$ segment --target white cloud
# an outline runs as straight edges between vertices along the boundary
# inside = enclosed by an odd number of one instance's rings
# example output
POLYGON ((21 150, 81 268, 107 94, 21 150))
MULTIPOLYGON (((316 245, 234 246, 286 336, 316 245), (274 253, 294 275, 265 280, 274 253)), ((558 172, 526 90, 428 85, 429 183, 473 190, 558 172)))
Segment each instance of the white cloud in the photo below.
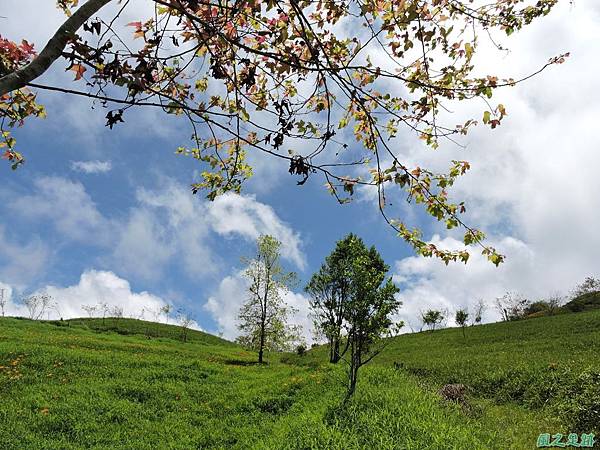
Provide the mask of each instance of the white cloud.
MULTIPOLYGON (((255 197, 226 194, 219 197, 213 202, 208 202, 192 195, 189 189, 167 178, 163 178, 156 189, 141 189, 137 191, 138 206, 133 209, 128 227, 132 227, 131 219, 137 216, 136 228, 140 231, 124 232, 118 247, 124 249, 115 254, 122 262, 126 257, 136 262, 144 259, 157 271, 174 255, 181 258, 186 272, 192 277, 215 274, 222 266, 221 258, 213 250, 213 233, 222 236, 241 238, 251 242, 262 234, 271 234, 282 242, 282 256, 303 270, 306 265, 305 256, 301 249, 301 237, 286 224, 282 222, 271 207, 257 201, 255 197), (155 251, 158 257, 154 258, 149 254, 155 251)), ((146 264, 142 263, 134 270, 147 272, 146 279, 157 275, 146 271, 146 264)))
POLYGON ((112 306, 118 306, 123 308, 124 316, 129 317, 138 317, 144 308, 147 311, 157 311, 167 303, 161 298, 144 291, 139 293, 132 292, 129 282, 109 271, 86 270, 81 276, 78 284, 66 287, 47 286, 39 291, 48 292, 57 302, 61 318, 84 317, 86 313, 81 309, 82 305, 96 305, 104 302, 112 306))
POLYGON ((27 195, 20 195, 9 201, 8 206, 14 213, 26 218, 33 222, 49 221, 62 234, 75 241, 103 243, 108 237, 107 233, 110 228, 109 221, 98 211, 97 207, 81 183, 57 176, 50 176, 34 179, 34 193, 27 195))
POLYGON ((270 234, 282 242, 281 256, 291 261, 302 270, 306 267, 306 260, 301 248, 301 240, 299 235, 283 222, 279 218, 272 208, 268 205, 258 202, 254 196, 243 196, 232 194, 226 194, 219 197, 207 207, 210 216, 213 230, 221 235, 239 235, 254 241, 260 234, 270 234))
POLYGON ((156 279, 160 277, 165 266, 176 252, 176 241, 171 240, 166 229, 162 227, 157 219, 151 212, 141 208, 135 208, 129 215, 125 224, 123 224, 117 237, 113 253, 111 258, 116 266, 128 273, 149 280, 156 279))
POLYGON ((308 297, 301 293, 290 291, 285 294, 284 299, 285 303, 297 311, 289 317, 289 323, 292 325, 297 325, 301 327, 302 332, 302 336, 310 346, 314 341, 314 330, 313 322, 310 316, 310 305, 308 297))
MULTIPOLYGON (((556 292, 566 294, 581 278, 573 275, 572 260, 548 261, 546 254, 537 251, 525 242, 509 237, 504 237, 490 242, 505 251, 508 262, 496 267, 475 249, 468 264, 451 264, 447 266, 438 260, 412 256, 397 261, 393 270, 394 280, 401 290, 398 297, 403 303, 397 318, 404 320, 414 328, 418 329, 420 312, 429 309, 447 310, 449 314, 449 324, 453 324, 454 312, 459 308, 472 309, 478 299, 484 299, 488 307, 483 321, 498 320, 500 315, 493 307, 494 300, 508 291, 520 293, 530 300, 542 299, 556 292)), ((462 243, 456 239, 433 236, 432 243, 452 249, 460 248, 462 243)))
POLYGON ((186 188, 170 179, 163 178, 159 182, 160 186, 153 190, 139 189, 136 195, 139 203, 138 210, 147 214, 156 229, 154 235, 158 240, 160 235, 169 248, 181 259, 185 271, 191 277, 203 276, 216 273, 220 266, 220 258, 214 254, 211 247, 213 242, 210 235, 210 225, 206 215, 207 205, 186 188))
MULTIPOLYGON (((237 317, 241 307, 247 299, 248 280, 244 276, 243 271, 238 271, 222 279, 218 287, 204 305, 204 309, 209 312, 217 324, 219 333, 223 333, 223 337, 230 340, 234 340, 239 334, 237 317)), ((284 294, 283 300, 285 304, 297 310, 298 311, 289 317, 289 323, 292 325, 298 325, 302 327, 302 335, 309 344, 313 342, 312 327, 312 321, 309 316, 309 302, 307 297, 300 293, 289 291, 284 294)))
MULTIPOLYGON (((90 316, 83 308, 87 306, 96 307, 96 310, 92 313, 92 317, 102 317, 102 310, 98 307, 101 303, 108 305, 107 317, 114 316, 111 311, 116 307, 122 309, 123 317, 135 318, 145 320, 161 322, 165 320, 164 315, 160 312, 161 308, 170 303, 162 298, 146 291, 138 292, 133 292, 129 282, 110 271, 86 270, 81 275, 77 284, 65 287, 48 285, 35 291, 33 294, 46 293, 52 297, 52 305, 46 309, 41 319, 69 319, 90 316)), ((6 298, 5 315, 28 317, 28 311, 16 297, 16 290, 9 284, 0 282, 0 289, 4 289, 6 298)), ((188 328, 204 331, 196 321, 192 321, 188 328)), ((169 323, 177 323, 173 313, 169 323)))
POLYGON ((25 244, 10 236, 4 226, 0 223, 0 279, 17 286, 25 285, 35 279, 45 271, 51 256, 51 252, 47 245, 37 237, 29 238, 25 244))
MULTIPOLYGON (((87 313, 83 310, 81 306, 94 306, 100 303, 105 303, 112 307, 118 306, 123 308, 124 317, 139 317, 145 311, 147 320, 154 320, 154 313, 167 303, 161 298, 147 292, 132 292, 129 282, 110 271, 87 270, 81 274, 79 282, 73 286, 61 287, 49 285, 37 290, 35 293, 46 293, 51 295, 58 307, 49 309, 44 314, 43 319, 48 319, 86 317, 87 313)), ((0 288, 5 288, 8 300, 6 314, 27 316, 26 310, 13 296, 14 290, 8 283, 0 283, 0 288)))
POLYGON ((159 178, 154 189, 139 188, 136 193, 137 203, 119 218, 104 215, 88 193, 82 183, 59 177, 43 177, 34 181, 33 192, 16 194, 6 188, 2 192, 12 213, 33 222, 48 222, 67 240, 93 244, 111 251, 99 257, 103 264, 113 266, 125 273, 147 280, 159 280, 166 267, 176 259, 190 279, 215 274, 222 268, 221 257, 214 251, 215 239, 221 236, 242 238, 247 241, 252 241, 262 234, 270 234, 282 241, 282 256, 303 270, 306 264, 299 234, 282 222, 271 207, 257 201, 255 197, 225 194, 213 202, 208 202, 192 194, 190 190, 169 178, 159 178))
POLYGON ((104 173, 108 172, 112 169, 112 165, 111 161, 89 160, 91 161, 75 161, 71 162, 71 169, 75 171, 82 172, 87 174, 91 174, 104 173))
POLYGON ((239 310, 246 298, 247 281, 243 278, 243 273, 239 272, 224 278, 220 283, 214 294, 209 298, 203 308, 210 313, 217 324, 219 332, 223 333, 224 339, 233 340, 240 334, 237 328, 237 318, 239 310))

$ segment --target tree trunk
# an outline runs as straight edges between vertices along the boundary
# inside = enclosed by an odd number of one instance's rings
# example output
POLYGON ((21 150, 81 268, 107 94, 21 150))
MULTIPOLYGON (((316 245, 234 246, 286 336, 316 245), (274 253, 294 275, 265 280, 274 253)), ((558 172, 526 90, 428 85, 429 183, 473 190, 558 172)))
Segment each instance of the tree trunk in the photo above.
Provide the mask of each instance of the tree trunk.
POLYGON ((336 363, 340 360, 340 345, 339 338, 335 338, 333 344, 332 349, 332 353, 331 357, 330 362, 335 364, 336 363))
POLYGON ((359 355, 357 354, 358 350, 355 348, 351 349, 352 354, 351 358, 351 362, 349 370, 349 374, 348 387, 344 402, 345 404, 354 394, 356 389, 358 370, 360 366, 359 355))
POLYGON ((334 341, 335 340, 331 339, 329 341, 329 359, 330 363, 333 363, 334 361, 334 341))
POLYGON ((88 0, 85 4, 78 8, 72 16, 68 18, 60 28, 56 32, 36 58, 29 64, 11 73, 0 78, 0 96, 24 87, 30 82, 36 79, 48 70, 54 61, 60 57, 71 37, 81 26, 104 6, 113 0, 88 0))
POLYGON ((265 319, 262 319, 261 321, 260 342, 259 346, 258 363, 261 364, 263 363, 264 346, 265 342, 265 319))
POLYGON ((263 352, 264 354, 263 347, 263 342, 261 337, 261 342, 259 351, 258 356, 258 363, 261 364, 263 363, 263 352))

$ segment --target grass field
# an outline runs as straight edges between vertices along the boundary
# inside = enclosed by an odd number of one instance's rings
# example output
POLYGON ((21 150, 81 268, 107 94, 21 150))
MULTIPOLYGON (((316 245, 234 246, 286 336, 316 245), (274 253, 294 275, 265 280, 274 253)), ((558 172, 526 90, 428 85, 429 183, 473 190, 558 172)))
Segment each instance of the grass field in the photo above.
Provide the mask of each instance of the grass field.
POLYGON ((401 336, 393 341, 376 363, 386 365, 396 361, 401 362, 407 371, 439 384, 448 383, 463 383, 471 387, 477 396, 493 399, 498 403, 515 402, 533 410, 544 409, 543 414, 549 417, 556 416, 575 433, 594 431, 600 435, 600 310, 574 314, 566 314, 508 323, 498 323, 466 328, 465 338, 459 329, 448 329, 401 336))
POLYGON ((6 318, 0 321, 0 449, 134 449, 255 448, 298 449, 302 448, 491 449, 534 449, 539 432, 567 432, 570 425, 555 409, 560 394, 542 406, 523 397, 498 393, 487 380, 497 380, 509 373, 540 374, 547 369, 565 383, 577 381, 581 371, 597 371, 600 313, 573 314, 568 321, 564 316, 469 328, 465 340, 457 329, 402 336, 394 340, 376 362, 362 371, 357 395, 347 409, 338 408, 343 394, 343 368, 325 363, 323 349, 315 349, 304 356, 271 354, 266 365, 254 365, 255 355, 213 336, 191 331, 185 344, 181 342, 179 328, 130 320, 76 320, 69 323, 45 323, 6 318), (472 385, 475 392, 468 408, 443 402, 436 393, 437 387, 450 380, 472 385), (405 370, 394 370, 392 362, 403 362, 405 370))

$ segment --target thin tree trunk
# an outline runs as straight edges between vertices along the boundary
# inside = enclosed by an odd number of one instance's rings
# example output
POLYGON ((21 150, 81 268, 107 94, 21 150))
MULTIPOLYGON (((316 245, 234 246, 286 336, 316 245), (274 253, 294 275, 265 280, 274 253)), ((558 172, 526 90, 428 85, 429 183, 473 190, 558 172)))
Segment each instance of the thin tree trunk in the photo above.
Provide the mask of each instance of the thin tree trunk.
POLYGON ((259 364, 263 364, 264 343, 265 337, 265 331, 264 320, 261 324, 260 342, 259 349, 258 360, 259 364))
POLYGON ((358 371, 360 363, 359 360, 359 355, 357 354, 358 350, 353 346, 351 350, 352 354, 351 359, 351 364, 349 370, 349 379, 348 388, 344 402, 345 403, 354 395, 356 388, 358 371))
POLYGON ((271 266, 265 262, 266 269, 265 278, 265 289, 262 304, 261 326, 260 335, 259 358, 258 362, 261 364, 263 363, 263 358, 266 333, 267 309, 267 303, 269 299, 269 286, 271 274, 271 266))
POLYGON ((85 4, 78 8, 72 16, 68 18, 56 32, 36 58, 29 64, 11 73, 0 78, 0 96, 4 95, 13 91, 24 87, 30 82, 34 80, 46 72, 50 67, 61 55, 71 37, 80 27, 103 7, 113 0, 88 0, 85 4))
POLYGON ((334 342, 335 342, 333 338, 332 337, 329 341, 329 359, 330 363, 333 363, 334 361, 334 342))
POLYGON ((334 341, 331 362, 333 363, 337 363, 340 359, 340 352, 339 354, 340 346, 339 337, 336 337, 334 341))

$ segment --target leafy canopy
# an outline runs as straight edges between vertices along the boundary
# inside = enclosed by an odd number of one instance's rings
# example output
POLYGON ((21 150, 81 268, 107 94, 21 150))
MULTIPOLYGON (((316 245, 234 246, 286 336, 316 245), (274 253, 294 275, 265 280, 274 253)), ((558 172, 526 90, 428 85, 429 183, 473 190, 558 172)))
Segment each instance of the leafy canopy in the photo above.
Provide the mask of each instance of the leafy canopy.
POLYGON ((330 345, 330 362, 335 363, 344 355, 348 347, 340 348, 343 335, 343 327, 346 311, 352 292, 351 287, 352 265, 358 249, 365 248, 360 238, 351 233, 336 243, 336 247, 327 257, 317 273, 313 275, 304 290, 310 295, 310 303, 315 330, 326 338, 330 345))
POLYGON ((258 352, 259 356, 259 362, 263 362, 263 354, 265 350, 270 351, 291 350, 292 344, 300 339, 300 331, 297 326, 288 325, 288 316, 296 310, 286 305, 283 297, 296 277, 295 273, 285 272, 280 262, 280 251, 281 243, 273 237, 268 235, 258 237, 257 244, 257 252, 254 258, 246 260, 247 267, 244 274, 249 282, 247 293, 247 299, 240 309, 238 317, 239 322, 238 327, 241 332, 238 342, 258 352))
POLYGON ((191 156, 201 167, 202 181, 192 185, 193 192, 205 191, 210 200, 227 191, 239 192, 253 172, 246 158, 249 151, 289 162, 289 172, 299 178, 299 185, 320 174, 330 193, 342 204, 350 200, 357 186, 376 188, 382 217, 419 255, 441 258, 444 262, 469 260, 469 245, 478 245, 495 266, 505 258, 493 248, 483 244, 484 234, 464 223, 465 203, 450 201, 450 187, 471 168, 467 161, 453 161, 447 172, 438 173, 405 160, 393 139, 403 130, 416 134, 430 148, 465 134, 479 122, 496 129, 508 112, 504 105, 490 103, 496 88, 512 86, 553 64, 562 63, 566 54, 551 58, 532 73, 517 79, 475 75, 474 59, 483 36, 499 46, 501 34, 509 35, 551 10, 558 0, 399 0, 234 0, 143 0, 154 4, 154 15, 120 27, 118 17, 95 17, 107 3, 117 3, 122 11, 131 6, 131 0, 88 0, 80 5, 78 0, 58 0, 57 4, 69 17, 39 54, 26 40, 16 43, 0 37, 0 124, 4 157, 16 168, 25 161, 10 130, 30 117, 44 117, 45 111, 36 101, 36 90, 47 90, 99 100, 106 109, 106 125, 111 128, 126 123, 128 110, 135 107, 157 108, 188 121, 193 138, 176 149, 179 154, 191 156), (463 227, 465 249, 446 250, 424 241, 420 230, 390 216, 397 196, 422 205, 427 213, 450 228, 463 227), (73 76, 73 87, 51 86, 35 82, 58 58, 73 76), (480 115, 448 123, 447 104, 478 99, 483 100, 480 115))
POLYGON ((349 294, 343 309, 343 325, 347 339, 349 355, 343 359, 348 363, 348 384, 346 400, 352 396, 356 387, 359 369, 370 361, 381 352, 385 345, 384 337, 391 337, 402 324, 394 325, 393 317, 402 303, 394 295, 400 291, 387 274, 389 269, 374 246, 368 249, 360 238, 350 234, 345 240, 346 248, 345 257, 347 261, 343 265, 343 270, 348 279, 349 294))

